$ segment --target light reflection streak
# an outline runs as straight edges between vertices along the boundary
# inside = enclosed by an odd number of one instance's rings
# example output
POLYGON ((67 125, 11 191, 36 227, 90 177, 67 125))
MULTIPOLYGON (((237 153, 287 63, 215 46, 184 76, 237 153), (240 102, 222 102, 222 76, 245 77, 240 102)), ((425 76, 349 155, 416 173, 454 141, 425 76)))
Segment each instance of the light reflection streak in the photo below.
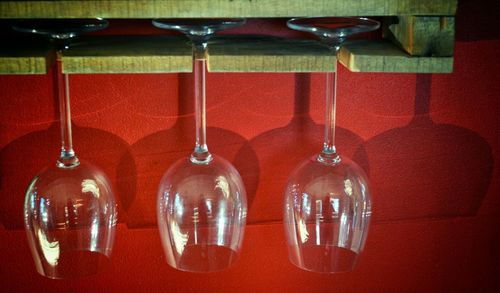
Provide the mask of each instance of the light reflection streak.
POLYGON ((309 234, 307 230, 307 227, 304 220, 301 218, 299 218, 297 222, 298 222, 298 224, 299 236, 302 243, 308 242, 307 241, 309 237, 309 234))
POLYGON ((331 194, 329 195, 333 197, 330 198, 330 204, 332 208, 332 218, 336 218, 338 217, 339 209, 340 202, 338 198, 334 198, 333 196, 335 195, 331 194))
POLYGON ((309 195, 307 193, 303 193, 302 196, 302 209, 306 216, 309 216, 311 212, 311 208, 310 204, 309 195))
POLYGON ((100 191, 98 186, 96 182, 92 179, 86 179, 82 181, 81 185, 82 189, 82 193, 90 192, 95 198, 99 198, 100 194, 100 191))
POLYGON ((64 208, 65 218, 65 222, 66 226, 69 226, 70 225, 69 216, 69 211, 68 206, 65 206, 64 208))
POLYGON ((98 241, 99 227, 98 218, 96 217, 94 217, 92 221, 91 230, 90 248, 91 251, 95 251, 97 248, 98 241))
MULTIPOLYGON (((182 217, 183 213, 184 213, 184 209, 182 200, 182 196, 178 193, 176 193, 174 197, 174 209, 178 217, 182 217)), ((165 201, 163 202, 168 203, 168 193, 166 193, 167 195, 167 197, 165 201)))
POLYGON ((210 218, 212 217, 212 199, 208 198, 207 199, 206 197, 205 202, 207 213, 207 217, 210 218))
POLYGON ((226 201, 221 201, 219 204, 219 208, 217 228, 217 241, 218 245, 224 245, 224 239, 226 224, 227 224, 226 217, 226 210, 227 206, 226 205, 226 201))
POLYGON ((340 221, 339 235, 338 238, 338 246, 341 247, 347 247, 348 243, 347 243, 349 239, 350 229, 346 213, 342 213, 340 221))
POLYGON ((173 221, 172 221, 170 230, 173 240, 176 251, 181 256, 187 243, 189 239, 189 237, 188 233, 182 233, 179 226, 178 226, 177 222, 173 221))
POLYGON ((37 230, 37 235, 39 239, 43 255, 49 265, 54 266, 58 265, 59 256, 60 258, 60 253, 59 242, 57 241, 52 242, 48 241, 47 237, 41 229, 37 230))
POLYGON ((352 191, 352 183, 350 179, 346 179, 345 181, 344 179, 344 191, 348 196, 352 196, 353 192, 352 191))
POLYGON ((319 199, 315 201, 316 205, 316 221, 315 225, 316 233, 316 245, 320 245, 321 244, 320 229, 321 223, 323 218, 322 213, 322 201, 319 199))
POLYGON ((217 240, 217 244, 223 246, 224 244, 224 232, 226 224, 226 220, 224 216, 220 216, 222 217, 219 217, 217 226, 218 226, 217 240))
POLYGON ((229 188, 229 184, 226 178, 222 176, 218 176, 215 181, 216 181, 216 184, 215 189, 220 189, 223 194, 224 198, 228 198, 230 194, 229 188))
MULTIPOLYGON (((40 211, 41 217, 43 224, 47 226, 48 224, 48 215, 46 203, 44 198, 41 198, 40 201, 40 211)), ((34 205, 34 200, 33 202, 33 207, 34 205)), ((34 211, 34 206, 33 209, 34 211)))
POLYGON ((194 207, 193 212, 192 221, 193 219, 194 227, 194 243, 197 244, 198 244, 198 230, 199 216, 199 212, 198 207, 194 207))

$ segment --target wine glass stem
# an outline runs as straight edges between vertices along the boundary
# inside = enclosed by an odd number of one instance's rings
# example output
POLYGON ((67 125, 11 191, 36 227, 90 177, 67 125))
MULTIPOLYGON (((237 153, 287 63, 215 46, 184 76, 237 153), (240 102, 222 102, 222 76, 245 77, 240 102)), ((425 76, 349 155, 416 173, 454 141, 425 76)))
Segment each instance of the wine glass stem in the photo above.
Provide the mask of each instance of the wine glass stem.
POLYGON ((337 76, 336 72, 327 72, 326 75, 326 82, 325 105, 325 120, 324 141, 322 153, 318 156, 318 160, 324 163, 333 164, 340 162, 340 158, 337 153, 335 145, 336 116, 336 98, 337 76))
POLYGON ((325 106, 325 122, 324 145, 323 152, 327 154, 336 153, 335 143, 336 111, 336 72, 327 72, 326 75, 326 83, 325 106))
POLYGON ((56 164, 60 168, 69 168, 79 166, 79 161, 74 152, 72 142, 71 112, 70 109, 69 82, 68 75, 63 73, 62 68, 62 50, 56 50, 56 59, 55 70, 56 78, 57 96, 59 103, 61 134, 61 148, 60 157, 56 164))
POLYGON ((194 83, 195 105, 196 135, 196 142, 195 147, 190 159, 193 163, 200 164, 207 164, 213 159, 208 149, 206 142, 206 85, 206 78, 205 80, 207 57, 206 59, 207 51, 207 47, 206 43, 201 43, 195 42, 193 46, 193 61, 194 83))

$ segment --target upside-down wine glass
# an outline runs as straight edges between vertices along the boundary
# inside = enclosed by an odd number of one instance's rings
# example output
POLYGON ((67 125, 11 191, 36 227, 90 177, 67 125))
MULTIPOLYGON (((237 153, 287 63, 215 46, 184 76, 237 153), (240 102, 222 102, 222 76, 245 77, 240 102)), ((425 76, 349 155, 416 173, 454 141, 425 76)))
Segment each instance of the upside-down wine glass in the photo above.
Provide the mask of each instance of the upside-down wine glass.
MULTIPOLYGON (((351 271, 355 267, 359 253, 362 251, 367 235, 371 211, 370 195, 367 177, 361 168, 347 157, 338 154, 335 145, 336 87, 336 72, 326 73, 325 137, 322 151, 299 164, 289 176, 285 189, 284 212, 284 223, 290 261, 299 268, 309 271, 331 273, 351 271)), ((378 22, 364 18, 298 18, 289 20, 287 24, 289 28, 314 34, 336 54, 347 37, 353 34, 375 30, 380 26, 378 22)))
POLYGON ((107 267, 113 246, 117 216, 116 206, 111 186, 105 174, 95 166, 80 161, 73 150, 71 124, 71 118, 68 75, 62 72, 62 58, 64 51, 68 49, 70 39, 81 33, 95 31, 107 27, 108 21, 100 19, 88 19, 86 20, 46 20, 20 21, 12 27, 17 31, 31 33, 47 36, 51 41, 55 50, 55 59, 54 70, 57 96, 59 103, 59 108, 61 131, 61 145, 60 156, 56 163, 45 168, 32 179, 26 192, 24 208, 24 223, 35 264, 38 272, 45 277, 56 279, 62 279, 95 274, 107 267))
POLYGON ((206 113, 205 78, 207 58, 207 42, 217 31, 245 24, 245 19, 159 19, 152 22, 156 27, 180 31, 190 39, 193 47, 193 59, 196 129, 196 141, 193 153, 188 157, 179 160, 167 170, 160 183, 157 202, 157 217, 161 239, 168 264, 178 270, 193 272, 209 272, 222 270, 231 266, 239 255, 243 238, 247 211, 246 192, 241 178, 237 170, 226 160, 209 152, 206 142, 206 113))

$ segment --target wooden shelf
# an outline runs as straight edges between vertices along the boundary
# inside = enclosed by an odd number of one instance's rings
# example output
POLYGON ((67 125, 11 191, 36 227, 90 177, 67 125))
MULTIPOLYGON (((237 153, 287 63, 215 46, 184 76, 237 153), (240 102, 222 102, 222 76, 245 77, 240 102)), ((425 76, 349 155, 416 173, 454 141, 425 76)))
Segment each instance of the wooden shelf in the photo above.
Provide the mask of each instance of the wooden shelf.
POLYGON ((290 40, 279 38, 257 36, 255 37, 244 37, 220 38, 209 45, 209 71, 214 72, 327 72, 336 70, 336 57, 328 48, 315 41, 307 40, 290 40))
MULTIPOLYGON (((455 21, 454 15, 457 7, 457 0, 362 0, 356 1, 334 0, 130 0, 46 0, 42 1, 0 1, 0 19, 45 18, 148 18, 169 17, 173 18, 256 17, 349 16, 396 16, 383 18, 383 36, 393 42, 377 41, 356 42, 344 46, 339 57, 341 63, 354 72, 382 72, 447 73, 453 70, 453 57, 455 21)), ((162 73, 191 71, 191 47, 184 38, 160 36, 102 36, 78 39, 64 57, 64 73, 162 73)), ((336 70, 336 58, 328 49, 316 42, 308 40, 289 40, 274 38, 240 36, 235 38, 220 37, 209 45, 209 55, 208 70, 214 72, 323 72, 336 70)), ((0 74, 38 74, 46 72, 48 51, 47 47, 25 46, 17 50, 0 48, 0 74)))
POLYGON ((404 15, 455 15, 458 0, 358 0, 354 1, 338 0, 204 0, 156 0, 152 1, 136 0, 49 0, 47 1, 0 1, 0 18, 90 18, 94 17, 113 18, 147 18, 170 17, 180 18, 197 17, 287 17, 310 16, 381 16, 404 15))
POLYGON ((192 72, 192 50, 191 46, 185 38, 168 36, 102 36, 100 37, 86 37, 74 42, 70 49, 65 54, 63 58, 63 72, 68 73, 158 73, 181 72, 192 72))
MULTIPOLYGON (((163 36, 100 36, 96 37, 87 37, 75 42, 63 58, 63 72, 68 73, 167 73, 192 72, 192 49, 187 40, 181 37, 163 36)), ((321 72, 336 71, 336 57, 330 50, 316 41, 308 40, 291 40, 273 37, 239 36, 226 36, 214 39, 209 45, 208 66, 210 72, 321 72)), ((339 55, 339 61, 350 70, 356 72, 402 72, 425 73, 450 73, 453 68, 453 57, 422 57, 412 56, 388 41, 357 41, 345 44, 339 55)), ((0 74, 42 74, 46 72, 48 53, 48 47, 25 46, 34 49, 14 50, 0 49, 0 74)))
POLYGON ((341 50, 339 57, 339 61, 350 70, 354 72, 388 72, 411 73, 449 73, 453 71, 453 57, 421 57, 411 56, 407 53, 403 51, 393 44, 386 41, 360 41, 344 45, 341 50))
MULTIPOLYGON (((72 44, 71 49, 67 51, 63 57, 63 71, 69 74, 92 73, 161 73, 192 72, 192 49, 187 39, 181 37, 163 36, 100 36, 98 37, 83 37, 72 44)), ((316 72, 335 71, 336 58, 329 49, 315 41, 307 40, 288 40, 280 38, 259 36, 225 36, 214 39, 209 45, 208 66, 210 72, 316 72)), ((47 70, 46 66, 50 50, 46 48, 20 51, 11 49, 7 51, 0 49, 0 74, 44 74, 47 70)), ((25 47, 37 48, 33 44, 25 47)))
MULTIPOLYGON (((63 72, 68 73, 155 73, 192 72, 192 49, 187 39, 180 37, 154 36, 113 36, 111 37, 88 37, 76 42, 63 58, 63 72)), ((212 72, 294 72, 335 71, 336 58, 329 49, 315 41, 303 40, 288 40, 280 38, 260 36, 226 36, 215 38, 209 45, 208 70, 212 72)))
MULTIPOLYGON (((192 49, 187 39, 180 37, 156 36, 113 36, 111 37, 88 37, 76 42, 63 58, 63 72, 68 73, 159 73, 192 72, 192 49)), ((305 40, 288 40, 280 38, 260 36, 226 36, 216 38, 209 43, 208 70, 212 72, 294 72, 335 71, 336 59, 329 49, 315 41, 305 40)))
POLYGON ((0 50, 0 74, 45 74, 47 71, 47 64, 50 60, 49 47, 47 43, 35 41, 28 42, 23 39, 14 40, 4 39, 4 44, 9 44, 1 47, 0 50))

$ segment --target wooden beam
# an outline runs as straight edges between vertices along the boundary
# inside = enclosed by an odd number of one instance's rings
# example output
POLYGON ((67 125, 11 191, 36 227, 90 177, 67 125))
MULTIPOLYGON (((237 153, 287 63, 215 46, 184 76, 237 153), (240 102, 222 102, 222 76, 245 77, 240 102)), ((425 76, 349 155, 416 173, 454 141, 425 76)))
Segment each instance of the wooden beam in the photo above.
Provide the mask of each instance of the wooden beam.
POLYGON ((182 18, 197 17, 288 17, 311 16, 373 16, 408 15, 455 15, 458 0, 358 0, 354 1, 338 0, 188 0, 153 0, 149 1, 139 0, 60 0, 28 1, 0 1, 0 18, 91 18, 95 17, 112 18, 147 18, 170 17, 182 18))
POLYGON ((339 56, 339 61, 350 70, 356 72, 388 72, 411 73, 449 73, 453 71, 453 57, 413 57, 400 49, 393 44, 387 41, 361 41, 344 45, 341 49, 339 56))
MULTIPOLYGON (((192 72, 192 49, 187 39, 181 37, 161 36, 107 36, 105 37, 86 37, 74 43, 63 58, 63 72, 68 73, 149 73, 192 72)), ((315 41, 303 40, 289 40, 271 37, 233 36, 217 37, 209 43, 208 70, 212 72, 314 72, 335 71, 336 57, 329 49, 315 41)))
POLYGON ((455 36, 455 17, 445 16, 398 16, 398 23, 389 25, 386 33, 402 48, 411 55, 418 56, 453 56, 455 36))
POLYGON ((327 72, 336 70, 336 58, 334 53, 326 47, 315 41, 307 40, 290 40, 279 38, 257 36, 255 37, 239 37, 219 38, 214 42, 209 45, 209 71, 214 72, 327 72))
POLYGON ((72 45, 70 49, 65 54, 63 58, 63 71, 66 73, 158 73, 181 72, 192 72, 192 49, 186 38, 181 37, 163 36, 102 36, 100 37, 83 37, 72 45))
MULTIPOLYGON (((192 56, 190 44, 183 37, 161 36, 96 36, 92 37, 83 37, 75 42, 63 58, 64 73, 151 73, 190 72, 192 68, 192 56)), ((278 38, 261 38, 236 36, 225 36, 214 39, 209 45, 208 65, 210 72, 326 72, 335 70, 336 58, 329 49, 315 41, 309 40, 289 40, 278 38)), ((377 72, 408 72, 421 73, 428 72, 441 73, 452 72, 453 57, 413 57, 388 41, 359 41, 346 44, 341 50, 338 60, 352 71, 377 72)), ((48 48, 34 46, 22 51, 3 48, 0 51, 0 74, 41 74, 46 73, 48 48)))
POLYGON ((50 49, 47 43, 39 42, 32 42, 21 39, 4 39, 3 44, 0 50, 0 74, 43 74, 47 73, 48 63, 50 63, 49 53, 50 49))

